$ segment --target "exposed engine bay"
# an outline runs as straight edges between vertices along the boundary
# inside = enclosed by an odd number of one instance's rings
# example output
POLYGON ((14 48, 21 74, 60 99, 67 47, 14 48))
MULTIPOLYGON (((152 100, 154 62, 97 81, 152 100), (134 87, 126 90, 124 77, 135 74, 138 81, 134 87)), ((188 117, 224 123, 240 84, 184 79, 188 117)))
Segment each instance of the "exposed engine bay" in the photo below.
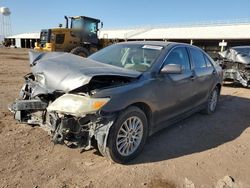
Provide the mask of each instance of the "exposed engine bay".
POLYGON ((112 66, 99 63, 88 59, 65 53, 39 53, 30 51, 30 64, 32 72, 24 77, 25 82, 20 92, 20 96, 14 103, 9 106, 9 110, 14 113, 15 119, 23 123, 34 125, 39 125, 44 129, 49 132, 55 144, 65 144, 70 147, 75 147, 87 150, 91 148, 98 142, 98 145, 105 146, 106 141, 109 130, 115 119, 116 112, 110 113, 106 113, 100 109, 111 100, 110 96, 106 96, 95 98, 95 94, 104 89, 121 86, 136 80, 140 73, 135 71, 116 68, 112 66))
POLYGON ((248 46, 241 46, 237 47, 233 47, 223 52, 219 53, 220 57, 219 62, 223 69, 224 73, 224 81, 227 81, 235 83, 239 83, 245 87, 250 87, 250 47, 248 46))

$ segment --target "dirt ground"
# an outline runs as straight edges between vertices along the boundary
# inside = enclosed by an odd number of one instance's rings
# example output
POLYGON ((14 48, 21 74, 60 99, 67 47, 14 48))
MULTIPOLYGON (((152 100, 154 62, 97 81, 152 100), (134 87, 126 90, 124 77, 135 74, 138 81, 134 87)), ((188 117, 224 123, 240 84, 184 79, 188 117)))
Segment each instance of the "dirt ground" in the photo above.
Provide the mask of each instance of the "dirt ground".
POLYGON ((113 164, 93 150, 81 153, 79 149, 70 149, 65 146, 58 145, 54 146, 46 132, 39 128, 20 124, 13 120, 13 116, 7 109, 7 105, 15 100, 23 83, 23 76, 29 72, 27 50, 19 49, 0 49, 0 187, 113 187, 194 187, 199 188, 216 187, 218 181, 227 175, 233 178, 236 187, 250 187, 250 89, 240 87, 224 86, 222 90, 222 96, 216 113, 212 115, 195 114, 189 118, 156 134, 149 138, 141 155, 130 163, 126 165, 113 164))

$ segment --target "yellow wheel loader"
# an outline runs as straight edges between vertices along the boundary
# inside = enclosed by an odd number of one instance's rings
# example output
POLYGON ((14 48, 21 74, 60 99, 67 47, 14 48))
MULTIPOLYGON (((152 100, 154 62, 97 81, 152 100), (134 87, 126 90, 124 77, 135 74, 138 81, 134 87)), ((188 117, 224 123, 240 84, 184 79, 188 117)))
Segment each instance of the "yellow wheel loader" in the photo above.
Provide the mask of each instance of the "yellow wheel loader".
POLYGON ((62 28, 62 24, 59 25, 59 28, 45 29, 41 30, 40 37, 40 42, 35 43, 35 50, 48 52, 55 51, 69 52, 80 56, 87 57, 87 56, 110 43, 106 41, 98 39, 99 26, 103 26, 102 22, 98 19, 93 18, 84 16, 80 16, 70 17, 65 16, 66 24, 65 28, 62 28), (69 22, 70 19, 70 24, 69 22))

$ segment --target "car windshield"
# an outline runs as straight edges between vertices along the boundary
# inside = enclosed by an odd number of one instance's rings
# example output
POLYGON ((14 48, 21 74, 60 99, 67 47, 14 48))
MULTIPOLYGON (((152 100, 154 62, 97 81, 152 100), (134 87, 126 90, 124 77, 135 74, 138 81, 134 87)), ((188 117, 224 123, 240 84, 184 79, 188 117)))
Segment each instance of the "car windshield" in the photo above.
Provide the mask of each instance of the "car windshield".
POLYGON ((235 50, 239 53, 241 54, 250 55, 250 48, 236 48, 235 50))
POLYGON ((163 48, 162 46, 155 45, 133 44, 116 44, 105 48, 99 51, 88 57, 88 58, 99 62, 116 66, 124 68, 129 69, 135 70, 140 72, 144 72, 148 70, 160 54, 163 48))

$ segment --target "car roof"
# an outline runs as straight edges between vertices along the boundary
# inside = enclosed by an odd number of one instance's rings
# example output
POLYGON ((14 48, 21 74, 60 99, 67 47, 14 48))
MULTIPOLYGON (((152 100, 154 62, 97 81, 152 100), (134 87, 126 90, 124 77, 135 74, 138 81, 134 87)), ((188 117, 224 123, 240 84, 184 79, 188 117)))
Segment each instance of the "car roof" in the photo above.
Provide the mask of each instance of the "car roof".
MULTIPOLYGON (((126 42, 122 42, 117 44, 132 44, 147 45, 152 45, 165 46, 163 47, 175 44, 185 44, 183 43, 172 42, 156 41, 130 41, 126 42)), ((185 45, 187 45, 186 43, 185 45)))
POLYGON ((185 43, 173 42, 157 41, 126 41, 128 42, 123 42, 117 43, 118 45, 121 44, 128 44, 143 45, 152 45, 161 46, 165 48, 165 49, 167 48, 171 48, 175 46, 181 45, 186 47, 190 47, 202 50, 203 51, 202 49, 194 45, 192 45, 185 43))

